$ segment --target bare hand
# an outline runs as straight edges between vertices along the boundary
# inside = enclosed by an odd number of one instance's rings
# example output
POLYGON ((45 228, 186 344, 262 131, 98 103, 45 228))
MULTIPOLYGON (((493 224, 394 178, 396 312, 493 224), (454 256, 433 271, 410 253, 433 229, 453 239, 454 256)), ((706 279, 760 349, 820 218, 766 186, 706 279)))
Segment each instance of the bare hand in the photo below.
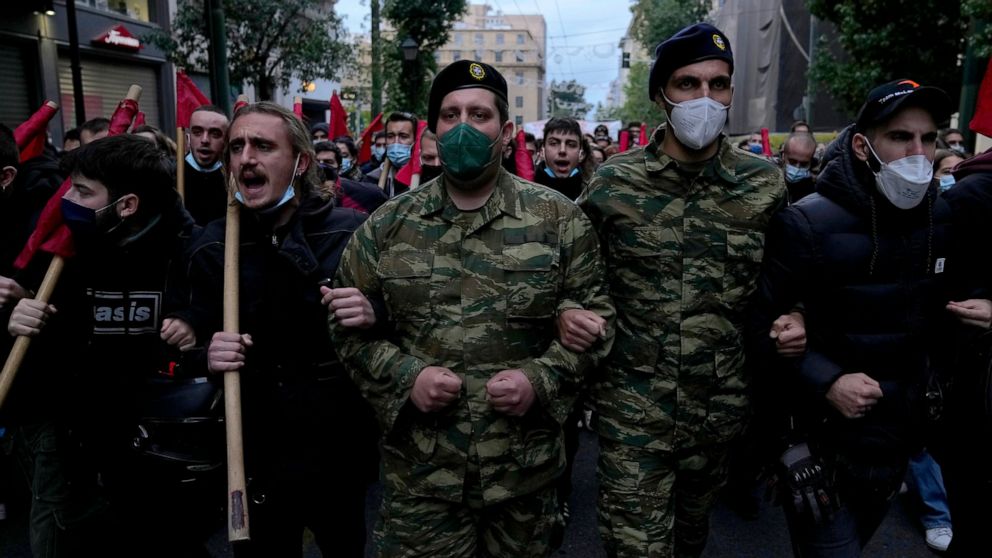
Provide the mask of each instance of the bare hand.
POLYGON ((421 370, 416 379, 409 398, 419 410, 425 413, 442 410, 459 397, 462 381, 454 372, 447 368, 435 366, 429 366, 421 370))
POLYGON ((231 332, 216 332, 213 336, 207 351, 208 369, 211 373, 220 373, 240 370, 245 364, 247 349, 253 345, 250 335, 231 332))
POLYGON ((963 301, 951 301, 946 305, 946 309, 955 315, 962 323, 988 329, 992 323, 992 301, 985 299, 970 299, 963 301))
POLYGON ((606 336, 606 320, 595 313, 584 309, 569 309, 560 314, 557 321, 558 336, 562 345, 574 352, 581 353, 589 349, 596 340, 606 336))
POLYGON ((535 393, 529 380, 522 370, 517 369, 499 371, 486 384, 487 395, 490 403, 496 411, 505 413, 514 416, 522 416, 529 410, 535 399, 535 393))
POLYGON ((863 373, 849 373, 841 376, 832 384, 826 395, 829 402, 846 418, 859 418, 865 416, 883 395, 879 383, 863 373))
POLYGON ((804 324, 804 316, 798 312, 792 312, 781 316, 773 322, 769 335, 772 339, 776 339, 776 350, 780 356, 787 357, 801 356, 806 350, 806 332, 804 324))
POLYGON ((166 318, 163 323, 160 333, 160 338, 168 344, 177 347, 181 351, 186 351, 192 348, 196 345, 196 341, 195 334, 191 326, 183 320, 176 318, 166 318))
POLYGON ((32 296, 31 293, 22 287, 14 280, 8 277, 0 276, 0 308, 4 307, 10 304, 16 303, 18 300, 32 296))
POLYGON ((371 304, 365 296, 356 288, 342 288, 334 289, 321 285, 320 290, 322 295, 321 304, 327 306, 329 311, 342 326, 363 329, 368 329, 376 323, 376 317, 371 304))
POLYGON ((27 336, 32 337, 39 334, 50 316, 58 312, 54 306, 31 298, 22 298, 14 309, 8 323, 8 332, 13 336, 27 336))

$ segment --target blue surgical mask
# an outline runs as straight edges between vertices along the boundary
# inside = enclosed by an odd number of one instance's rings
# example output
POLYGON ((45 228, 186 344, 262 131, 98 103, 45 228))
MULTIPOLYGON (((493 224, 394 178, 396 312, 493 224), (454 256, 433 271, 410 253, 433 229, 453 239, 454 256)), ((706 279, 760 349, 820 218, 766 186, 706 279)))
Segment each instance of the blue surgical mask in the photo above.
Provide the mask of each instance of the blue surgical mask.
MULTIPOLYGON (((282 198, 273 206, 264 209, 261 211, 270 212, 284 205, 292 199, 294 198, 295 194, 294 184, 296 176, 295 171, 298 167, 300 156, 300 154, 298 154, 294 164, 294 174, 289 185, 286 190, 282 198)), ((237 201, 243 205, 244 205, 244 200, 240 191, 235 191, 234 196, 237 201)))
POLYGON ((748 144, 749 151, 755 154, 760 154, 763 152, 763 148, 761 144, 748 144))
POLYGON ((809 177, 811 171, 807 168, 802 168, 789 164, 787 164, 785 168, 785 177, 787 182, 793 183, 798 182, 809 177))
POLYGON ((209 167, 205 168, 198 164, 192 152, 186 154, 185 161, 188 163, 196 170, 200 172, 207 173, 216 171, 222 167, 222 162, 219 160, 209 167))
POLYGON ((74 241, 81 244, 91 241, 100 235, 112 232, 124 221, 118 217, 117 223, 109 224, 108 211, 116 215, 112 208, 123 198, 123 196, 103 207, 96 209, 86 207, 66 198, 61 198, 61 209, 63 221, 72 233, 74 241))
MULTIPOLYGON (((547 175, 553 178, 558 178, 554 171, 549 167, 545 166, 544 169, 547 175)), ((573 177, 579 174, 579 169, 577 168, 573 168, 568 177, 573 177)))
POLYGON ((339 170, 339 174, 347 173, 352 167, 352 158, 344 158, 341 162, 339 170))
POLYGON ((948 145, 950 149, 960 154, 966 153, 965 152, 965 148, 963 144, 961 143, 952 143, 948 145))
POLYGON ((956 182, 954 176, 950 174, 940 176, 940 191, 943 192, 949 190, 956 182))
POLYGON ((373 146, 371 149, 372 154, 377 160, 381 161, 385 154, 385 146, 373 146))
POLYGON ((386 155, 396 169, 403 166, 410 160, 412 146, 410 145, 402 144, 397 142, 387 145, 386 150, 386 155))

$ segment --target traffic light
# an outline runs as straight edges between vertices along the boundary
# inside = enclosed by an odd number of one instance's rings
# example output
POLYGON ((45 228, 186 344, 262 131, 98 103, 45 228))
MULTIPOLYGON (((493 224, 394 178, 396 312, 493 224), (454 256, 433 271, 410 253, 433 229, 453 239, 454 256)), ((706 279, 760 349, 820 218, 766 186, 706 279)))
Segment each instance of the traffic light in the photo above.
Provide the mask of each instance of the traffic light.
POLYGON ((626 69, 630 68, 630 53, 628 52, 623 52, 622 55, 622 68, 626 69))

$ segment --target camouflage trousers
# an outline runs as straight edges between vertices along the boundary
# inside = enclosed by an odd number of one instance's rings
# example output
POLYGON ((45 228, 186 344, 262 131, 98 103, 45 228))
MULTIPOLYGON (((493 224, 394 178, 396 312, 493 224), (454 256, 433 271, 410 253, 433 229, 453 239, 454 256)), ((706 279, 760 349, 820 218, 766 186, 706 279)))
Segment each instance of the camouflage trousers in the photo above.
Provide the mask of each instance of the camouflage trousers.
POLYGON ((373 535, 374 556, 386 558, 464 558, 487 557, 499 558, 514 557, 524 558, 549 556, 553 550, 553 541, 560 538, 562 524, 557 508, 554 483, 536 492, 488 506, 470 504, 475 498, 468 498, 462 502, 453 502, 398 493, 386 488, 373 535))
POLYGON ((600 452, 598 465, 599 491, 599 528, 608 556, 615 558, 646 558, 699 557, 707 541, 710 510, 727 478, 729 445, 699 447, 675 452, 652 451, 600 437, 600 452))

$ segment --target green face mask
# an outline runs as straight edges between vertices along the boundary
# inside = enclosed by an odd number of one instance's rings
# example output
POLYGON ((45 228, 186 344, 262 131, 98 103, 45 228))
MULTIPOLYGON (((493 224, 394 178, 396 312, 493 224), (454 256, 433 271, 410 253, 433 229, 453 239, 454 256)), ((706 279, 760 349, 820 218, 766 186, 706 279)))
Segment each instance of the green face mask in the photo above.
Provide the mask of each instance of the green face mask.
POLYGON ((444 170, 455 179, 461 181, 470 181, 477 178, 489 167, 499 161, 499 152, 492 149, 500 139, 499 135, 493 141, 480 131, 465 123, 460 123, 437 140, 438 145, 444 170))

